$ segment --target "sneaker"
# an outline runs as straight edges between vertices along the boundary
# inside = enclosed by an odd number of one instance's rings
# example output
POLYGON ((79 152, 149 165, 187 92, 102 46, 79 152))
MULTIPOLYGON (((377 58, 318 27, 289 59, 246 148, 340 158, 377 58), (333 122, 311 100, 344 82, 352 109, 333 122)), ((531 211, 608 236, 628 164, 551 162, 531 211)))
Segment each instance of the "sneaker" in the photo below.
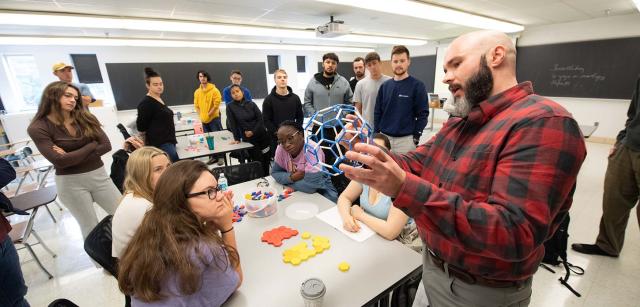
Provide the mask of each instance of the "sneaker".
POLYGON ((598 255, 612 257, 618 257, 617 255, 613 255, 606 252, 596 245, 594 244, 585 244, 575 243, 571 245, 571 246, 573 250, 580 253, 594 255, 598 255))
POLYGON ((220 166, 224 165, 225 163, 225 162, 224 158, 219 158, 217 162, 217 165, 220 166))
POLYGON ((216 163, 216 161, 217 159, 213 157, 210 157, 210 158, 206 164, 208 165, 212 165, 212 164, 216 163))

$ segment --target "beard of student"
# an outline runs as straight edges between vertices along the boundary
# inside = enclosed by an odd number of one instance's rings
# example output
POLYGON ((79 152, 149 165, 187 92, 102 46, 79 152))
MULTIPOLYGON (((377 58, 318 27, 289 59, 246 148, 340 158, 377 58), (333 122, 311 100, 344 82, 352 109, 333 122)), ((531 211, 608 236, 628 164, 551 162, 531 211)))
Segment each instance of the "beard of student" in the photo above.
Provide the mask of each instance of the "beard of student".
POLYGON ((469 78, 466 83, 463 97, 455 97, 449 108, 453 111, 449 113, 455 116, 463 117, 467 117, 472 107, 477 105, 488 98, 494 85, 493 77, 490 69, 487 64, 486 56, 482 56, 480 60, 479 68, 478 72, 469 78))

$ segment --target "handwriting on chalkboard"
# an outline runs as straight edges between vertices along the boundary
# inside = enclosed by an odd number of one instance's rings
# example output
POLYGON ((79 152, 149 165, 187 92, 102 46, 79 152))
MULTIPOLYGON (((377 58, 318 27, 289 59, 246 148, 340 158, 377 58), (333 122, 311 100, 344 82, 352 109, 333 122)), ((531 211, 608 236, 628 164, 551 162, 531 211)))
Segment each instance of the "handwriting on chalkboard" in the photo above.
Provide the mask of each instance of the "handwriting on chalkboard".
POLYGON ((551 85, 557 87, 568 87, 578 82, 587 81, 600 82, 605 80, 607 78, 603 75, 599 74, 595 72, 589 72, 585 70, 585 68, 579 65, 564 65, 554 64, 554 68, 550 69, 552 75, 551 85))

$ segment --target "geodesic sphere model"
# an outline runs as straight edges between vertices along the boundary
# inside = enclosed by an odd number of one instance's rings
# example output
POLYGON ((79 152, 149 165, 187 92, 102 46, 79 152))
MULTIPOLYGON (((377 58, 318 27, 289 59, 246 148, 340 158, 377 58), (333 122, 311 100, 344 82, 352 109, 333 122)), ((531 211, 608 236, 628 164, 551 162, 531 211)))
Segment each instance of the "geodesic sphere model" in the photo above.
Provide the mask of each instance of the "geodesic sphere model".
POLYGON ((304 152, 307 162, 320 171, 332 176, 336 176, 343 173, 338 167, 342 163, 348 163, 353 166, 362 167, 361 163, 347 160, 345 154, 348 150, 352 150, 353 146, 356 142, 371 143, 372 140, 373 130, 353 105, 339 104, 318 111, 311 117, 305 127, 305 137, 304 152), (325 161, 320 161, 318 154, 324 149, 325 157, 325 161), (327 154, 333 155, 334 161, 331 165, 324 162, 332 160, 327 154), (351 119, 347 118, 347 114, 354 114, 357 119, 351 119), (327 130, 332 131, 335 138, 331 138, 331 133, 327 133, 327 130))

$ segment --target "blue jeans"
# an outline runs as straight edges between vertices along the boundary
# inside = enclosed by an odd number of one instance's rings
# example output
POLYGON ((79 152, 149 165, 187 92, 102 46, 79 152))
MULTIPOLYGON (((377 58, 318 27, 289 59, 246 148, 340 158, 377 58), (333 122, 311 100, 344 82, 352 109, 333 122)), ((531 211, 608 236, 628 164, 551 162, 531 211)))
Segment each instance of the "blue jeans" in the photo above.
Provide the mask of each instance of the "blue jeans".
POLYGON ((205 133, 210 132, 220 131, 223 130, 221 119, 222 118, 218 117, 209 122, 210 123, 203 123, 203 128, 205 133))
POLYGON ((176 149, 176 145, 171 143, 165 143, 159 146, 158 147, 158 148, 166 152, 168 155, 171 161, 175 163, 176 162, 179 160, 176 149))
POLYGON ((10 237, 7 236, 0 244, 0 306, 5 306, 9 307, 18 306, 30 306, 24 297, 27 292, 27 287, 25 284, 17 252, 10 237))

